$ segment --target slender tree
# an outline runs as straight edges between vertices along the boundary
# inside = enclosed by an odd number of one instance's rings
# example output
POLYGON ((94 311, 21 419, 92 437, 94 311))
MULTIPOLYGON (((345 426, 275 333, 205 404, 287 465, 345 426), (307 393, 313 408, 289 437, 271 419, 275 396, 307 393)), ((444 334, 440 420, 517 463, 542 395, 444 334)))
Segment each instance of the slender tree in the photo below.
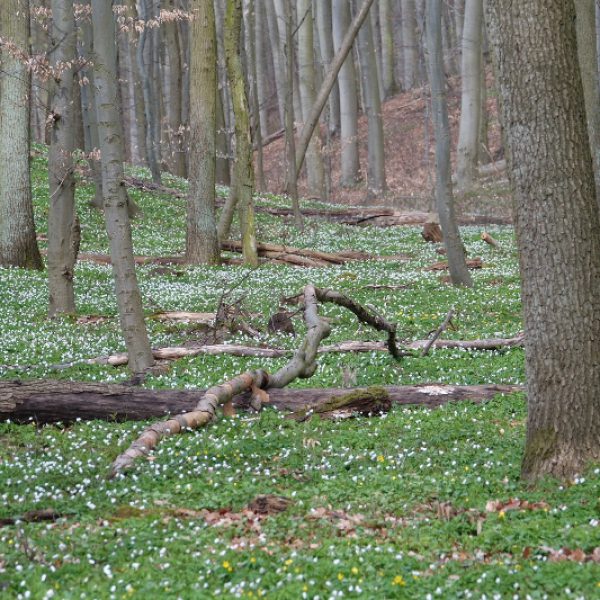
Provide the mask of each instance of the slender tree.
POLYGON ((494 50, 515 210, 515 223, 519 250, 524 321, 528 411, 526 445, 521 474, 525 479, 536 480, 547 475, 570 479, 583 470, 588 462, 600 459, 600 361, 600 223, 585 116, 584 95, 578 62, 574 2, 561 0, 532 0, 516 3, 511 0, 496 0, 487 4, 489 30, 494 50))
MULTIPOLYGON (((353 188, 360 180, 360 169, 358 145, 358 89, 355 65, 352 56, 347 56, 339 72, 338 81, 340 93, 340 103, 341 125, 340 135, 341 153, 341 187, 353 188)), ((344 37, 350 25, 350 12, 351 2, 347 0, 333 0, 333 35, 336 52, 341 48, 344 37)))
POLYGON ((191 22, 190 109, 190 187, 188 199, 187 222, 186 255, 187 261, 194 264, 218 264, 220 255, 217 231, 215 200, 217 76, 216 65, 216 32, 213 0, 190 0, 190 7, 193 17, 191 22))
POLYGON ((224 40, 226 65, 235 121, 235 141, 236 145, 233 180, 228 204, 231 211, 228 225, 223 217, 219 225, 219 238, 224 240, 224 234, 229 228, 234 207, 239 205, 240 225, 242 236, 242 248, 244 264, 251 266, 258 266, 253 199, 254 177, 252 162, 253 156, 249 117, 249 107, 240 55, 240 42, 242 18, 242 0, 227 0, 225 16, 225 36, 224 40))
POLYGON ((481 102, 482 44, 483 0, 466 0, 462 44, 461 85, 462 83, 461 111, 457 155, 457 187, 462 192, 468 191, 474 183, 479 152, 478 146, 482 108, 481 102))
POLYGON ((404 90, 409 90, 413 88, 417 81, 418 65, 417 25, 415 0, 402 0, 402 23, 403 63, 403 86, 404 90))
POLYGON ((368 122, 368 156, 367 179, 367 198, 371 199, 380 196, 386 189, 384 143, 383 122, 381 100, 379 91, 378 72, 376 67, 375 46, 371 27, 365 25, 358 30, 358 50, 365 101, 365 110, 368 122))
POLYGON ((30 76, 25 62, 29 52, 29 0, 1 0, 0 5, 0 58, 2 67, 0 74, 0 266, 10 266, 41 269, 43 265, 37 244, 34 222, 29 165, 30 138, 29 133, 29 92, 30 76))
POLYGON ((428 60, 433 120, 436 143, 436 203, 441 227, 443 232, 451 279, 454 285, 472 286, 472 280, 466 264, 465 254, 454 213, 450 158, 450 136, 441 40, 441 0, 427 0, 427 38, 428 60))
MULTIPOLYGON (((298 36, 298 56, 299 88, 303 120, 308 117, 316 98, 316 84, 314 38, 314 25, 311 0, 297 0, 298 36)), ((317 198, 326 199, 325 177, 322 153, 323 142, 321 138, 320 128, 316 128, 310 141, 306 159, 306 164, 309 195, 317 198)))
POLYGON ((76 81, 75 63, 76 53, 76 36, 73 0, 51 0, 52 16, 51 53, 55 87, 50 114, 51 140, 48 165, 49 183, 48 244, 48 265, 49 317, 59 313, 75 313, 75 301, 73 285, 74 269, 79 242, 79 227, 75 212, 75 184, 73 164, 73 154, 75 147, 74 88, 76 81))
POLYGON ((128 207, 129 201, 124 183, 123 158, 123 133, 121 124, 117 76, 115 21, 113 13, 113 0, 91 0, 94 47, 95 101, 100 143, 105 217, 110 246, 116 294, 121 326, 129 355, 129 367, 134 372, 142 372, 154 363, 143 316, 142 300, 136 277, 128 207))

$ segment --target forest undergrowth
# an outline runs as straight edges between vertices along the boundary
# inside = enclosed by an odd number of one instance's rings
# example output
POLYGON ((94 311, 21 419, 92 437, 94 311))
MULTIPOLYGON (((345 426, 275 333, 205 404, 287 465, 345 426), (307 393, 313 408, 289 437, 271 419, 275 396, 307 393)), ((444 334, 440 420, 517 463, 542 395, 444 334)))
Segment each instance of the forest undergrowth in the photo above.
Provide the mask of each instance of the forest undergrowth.
MULTIPOLYGON (((146 423, 80 422, 47 426, 0 423, 0 521, 18 519, 0 527, 0 596, 10 598, 320 598, 597 598, 600 594, 600 470, 597 465, 570 482, 545 481, 533 490, 518 480, 526 414, 524 394, 512 394, 481 404, 453 403, 434 410, 398 406, 387 415, 330 422, 314 418, 298 424, 271 409, 221 420, 205 429, 167 439, 131 473, 107 481, 109 464, 138 434, 146 423), (43 524, 17 520, 27 511, 51 509, 61 517, 43 524)), ((172 322, 152 318, 163 311, 214 312, 222 300, 240 303, 255 334, 231 332, 225 342, 294 349, 304 333, 300 314, 294 318, 297 335, 268 331, 268 318, 280 308, 282 298, 298 294, 307 283, 340 291, 397 322, 400 340, 426 339, 452 308, 457 314, 443 337, 463 340, 515 336, 521 329, 518 264, 512 228, 495 226, 486 229, 499 243, 498 250, 481 241, 482 226, 462 229, 469 258, 482 257, 483 268, 473 271, 474 289, 455 289, 446 282, 445 273, 426 269, 443 258, 421 237, 419 228, 361 228, 309 219, 302 233, 291 222, 259 211, 257 219, 259 241, 330 251, 361 250, 374 258, 317 270, 265 263, 252 272, 239 266, 203 267, 143 265, 138 270, 152 347, 182 346, 202 336, 198 323, 172 322)), ((81 260, 74 274, 78 315, 48 321, 46 274, 0 268, 0 378, 50 378, 121 383, 130 377, 125 368, 86 364, 87 359, 123 351, 109 266, 81 260)), ((524 383, 524 358, 520 347, 495 351, 433 350, 425 357, 411 356, 397 364, 386 352, 322 354, 316 375, 293 385, 316 387, 442 383, 456 384, 524 383)), ((133 226, 135 253, 146 256, 180 255, 184 251, 185 201, 172 196, 129 190, 145 214, 133 226)), ((286 360, 202 355, 172 362, 144 382, 150 388, 207 388, 250 368, 278 369, 286 360)), ((106 253, 108 248, 101 215, 87 206, 94 190, 83 181, 78 190, 78 209, 82 225, 82 253, 106 253)), ((320 308, 333 325, 329 342, 382 339, 335 305, 320 308)), ((47 175, 44 152, 39 148, 33 173, 37 229, 44 249, 47 208, 47 175)), ((286 198, 257 197, 257 206, 286 206, 286 198)), ((183 187, 181 180, 166 179, 168 186, 183 187)))

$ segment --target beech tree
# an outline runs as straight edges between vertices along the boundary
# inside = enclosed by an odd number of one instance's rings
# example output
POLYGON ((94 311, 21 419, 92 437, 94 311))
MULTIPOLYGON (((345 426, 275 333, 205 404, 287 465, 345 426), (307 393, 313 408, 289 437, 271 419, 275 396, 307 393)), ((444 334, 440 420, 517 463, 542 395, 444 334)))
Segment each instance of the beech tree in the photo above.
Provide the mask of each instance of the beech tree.
POLYGON ((48 261, 49 317, 61 313, 75 313, 75 301, 73 285, 74 269, 79 243, 79 226, 75 213, 75 187, 73 153, 75 148, 74 87, 76 80, 75 64, 76 50, 76 36, 73 0, 52 0, 52 43, 53 75, 55 87, 51 111, 51 140, 48 164, 49 188, 48 239, 48 261))
POLYGON ((568 479, 581 472, 588 462, 600 458, 600 361, 600 222, 585 114, 583 87, 578 62, 574 2, 561 0, 532 0, 516 3, 511 0, 496 0, 487 4, 490 36, 494 47, 515 212, 515 223, 520 256, 521 282, 525 336, 528 413, 526 445, 522 468, 522 477, 533 481, 547 475, 568 479))
POLYGON ((436 145, 436 186, 435 193, 437 209, 447 254, 451 279, 454 285, 472 286, 472 280, 466 264, 465 254, 455 217, 450 162, 450 133, 442 52, 441 25, 441 0, 427 0, 427 32, 428 66, 431 90, 432 113, 436 145))
POLYGON ((30 143, 29 130, 29 94, 30 77, 26 61, 29 54, 29 0, 1 0, 0 5, 0 59, 1 63, 0 82, 0 266, 10 266, 41 269, 43 265, 37 244, 33 215, 29 162, 30 143))
POLYGON ((94 48, 95 101, 100 144, 105 220, 109 239, 118 308, 121 326, 130 358, 130 368, 135 373, 142 372, 152 365, 154 361, 144 321, 142 303, 135 270, 129 213, 129 201, 124 184, 123 155, 123 134, 120 117, 120 106, 118 93, 115 24, 113 12, 113 0, 91 0, 94 48))
POLYGON ((216 39, 215 17, 213 0, 191 0, 190 6, 193 16, 191 23, 190 116, 190 175, 189 180, 190 186, 187 207, 186 259, 189 263, 218 264, 220 257, 215 204, 216 144, 216 104, 217 98, 216 39))

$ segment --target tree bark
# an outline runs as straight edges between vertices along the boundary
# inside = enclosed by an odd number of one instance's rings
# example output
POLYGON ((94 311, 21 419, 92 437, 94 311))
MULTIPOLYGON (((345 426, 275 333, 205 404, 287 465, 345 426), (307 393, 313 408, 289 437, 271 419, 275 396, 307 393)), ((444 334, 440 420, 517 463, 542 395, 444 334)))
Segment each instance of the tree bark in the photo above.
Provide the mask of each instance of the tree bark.
POLYGON ((191 22, 190 85, 190 140, 189 153, 190 185, 187 206, 186 260, 192 264, 219 264, 220 259, 215 202, 216 142, 217 59, 215 17, 213 0, 190 0, 190 8, 194 16, 191 22))
POLYGON ((368 155, 367 178, 367 200, 381 196, 386 190, 385 160, 383 123, 381 99, 379 91, 378 72, 376 65, 375 47, 372 28, 364 25, 358 32, 358 50, 365 101, 365 111, 368 123, 368 155))
POLYGON ((76 36, 73 0, 52 0, 52 34, 51 52, 55 91, 52 103, 51 116, 51 141, 48 164, 49 186, 48 240, 48 261, 49 315, 76 313, 73 283, 74 269, 79 242, 79 230, 75 209, 75 186, 73 154, 75 148, 74 97, 74 87, 76 83, 75 61, 76 57, 76 36))
POLYGON ((387 99, 397 92, 397 88, 395 72, 395 50, 393 30, 394 25, 393 16, 393 12, 391 0, 379 0, 379 20, 381 35, 381 58, 382 68, 383 100, 387 99))
POLYGON ((436 203, 448 258, 451 279, 453 284, 470 287, 474 284, 467 267, 465 253, 454 214, 450 158, 450 134, 446 96, 441 43, 441 0, 427 0, 427 42, 433 119, 436 144, 436 203))
POLYGON ((402 0, 402 31, 403 53, 403 87, 405 91, 412 89, 416 84, 417 80, 418 64, 417 39, 417 26, 415 0, 402 0))
MULTIPOLYGON (((253 267, 258 266, 253 199, 254 175, 252 162, 253 156, 249 117, 249 107, 240 55, 240 41, 242 18, 242 5, 241 0, 228 0, 226 5, 224 42, 226 66, 233 107, 235 122, 235 133, 236 149, 234 167, 234 174, 231 194, 237 196, 237 202, 231 202, 239 206, 240 226, 242 237, 244 265, 253 267)), ((223 239, 224 230, 219 226, 219 238, 223 239)))
POLYGON ((153 77, 153 64, 155 44, 155 37, 151 28, 147 25, 147 21, 157 18, 156 17, 154 0, 139 0, 138 4, 139 18, 143 27, 139 37, 136 57, 141 80, 141 85, 143 96, 146 138, 145 142, 147 163, 152 175, 152 180, 156 183, 161 183, 160 150, 160 113, 155 81, 153 77))
MULTIPOLYGON (((142 420, 180 414, 192 410, 206 390, 152 390, 112 384, 39 380, 35 381, 0 381, 0 420, 8 419, 21 423, 32 420, 39 424, 101 419, 111 421, 142 420)), ((478 402, 493 398, 497 395, 523 391, 523 386, 507 385, 456 386, 432 384, 409 386, 388 386, 384 388, 394 403, 401 405, 417 404, 433 407, 456 401, 467 401, 478 402)), ((352 392, 349 388, 303 389, 284 389, 269 389, 270 405, 280 410, 293 411, 309 406, 322 405, 337 396, 352 392)), ((249 394, 241 394, 233 400, 237 407, 244 408, 249 406, 249 394)))
MULTIPOLYGON (((344 61, 339 71, 338 82, 340 93, 340 104, 341 126, 340 133, 341 155, 341 169, 340 186, 347 188, 355 187, 360 180, 360 168, 358 146, 358 90, 356 73, 353 58, 350 54, 344 61)), ((333 35, 336 53, 340 51, 344 37, 350 26, 350 0, 333 0, 333 35)))
POLYGON ((533 481, 548 475, 569 479, 582 472, 588 462, 600 459, 600 413, 598 399, 600 384, 600 294, 600 223, 585 113, 583 88, 578 62, 574 3, 561 0, 532 0, 522 3, 499 0, 487 4, 488 28, 494 49, 505 137, 507 142, 520 261, 525 337, 528 408, 527 438, 521 476, 533 481))
POLYGON ((101 154, 105 219, 110 245, 116 294, 121 326, 131 360, 130 367, 133 372, 142 372, 154 363, 144 321, 142 303, 135 271, 129 214, 129 202, 124 183, 123 160, 123 135, 120 118, 118 95, 115 31, 115 22, 111 3, 104 0, 91 0, 94 47, 95 99, 101 154))
MULTIPOLYGON (((308 117, 316 99, 315 51, 314 47, 313 18, 311 0, 297 0, 298 26, 298 55, 299 89, 302 111, 301 118, 305 121, 308 117)), ((315 127, 310 140, 306 156, 306 163, 308 187, 308 194, 312 197, 319 199, 326 200, 325 176, 321 149, 323 144, 319 127, 315 127)), ((291 164, 295 166, 295 161, 291 164)))
POLYGON ((461 83, 462 87, 460 124, 457 152, 457 167, 456 171, 457 187, 462 193, 467 192, 472 188, 476 175, 479 150, 478 142, 480 129, 481 113, 482 32, 483 14, 483 0, 467 0, 465 6, 465 14, 462 43, 461 83))
POLYGON ((29 0, 1 0, 0 5, 0 36, 14 47, 10 50, 5 43, 0 46, 0 57, 2 68, 0 73, 0 265, 36 269, 42 269, 43 265, 37 242, 34 222, 29 163, 30 141, 30 76, 26 61, 29 54, 29 0))

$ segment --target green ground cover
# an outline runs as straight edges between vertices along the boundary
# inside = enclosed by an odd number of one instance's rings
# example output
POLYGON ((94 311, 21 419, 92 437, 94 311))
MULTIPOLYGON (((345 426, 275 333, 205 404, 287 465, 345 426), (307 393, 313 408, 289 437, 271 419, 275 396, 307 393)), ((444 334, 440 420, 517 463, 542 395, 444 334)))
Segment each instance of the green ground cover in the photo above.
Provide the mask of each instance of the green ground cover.
MULTIPOLYGON (((271 410, 220 421, 203 430, 165 440, 132 474, 107 482, 108 466, 146 424, 93 422, 41 427, 0 423, 0 519, 50 507, 66 515, 55 523, 22 523, 0 528, 0 597, 13 598, 363 598, 600 598, 600 506, 600 470, 596 465, 568 485, 548 480, 532 491, 518 479, 526 410, 522 394, 499 396, 483 405, 451 404, 439 409, 395 408, 388 416, 331 423, 314 419, 298 424, 271 410), (260 494, 283 496, 291 502, 282 513, 260 516, 247 507, 260 494)), ((325 270, 266 265, 251 273, 240 267, 199 268, 179 267, 165 273, 150 265, 138 269, 147 314, 163 310, 214 311, 224 289, 243 301, 261 335, 252 339, 237 333, 230 341, 295 349, 298 337, 267 333, 266 324, 282 296, 296 294, 308 282, 342 291, 399 323, 400 337, 407 341, 426 338, 452 306, 457 309, 456 328, 444 335, 460 339, 513 336, 521 329, 518 268, 511 228, 489 228, 503 250, 493 250, 479 239, 481 227, 462 230, 469 256, 481 256, 486 267, 474 272, 475 288, 459 291, 440 281, 440 273, 422 270, 440 258, 415 228, 365 229, 310 220, 301 235, 287 221, 258 213, 260 240, 332 251, 352 248, 378 256, 407 255, 403 260, 357 262, 325 270)), ((46 319, 46 274, 0 268, 0 378, 41 378, 117 382, 129 378, 125 369, 79 364, 58 371, 53 365, 123 351, 109 267, 81 261, 76 270, 77 315, 102 315, 105 320, 80 323, 74 318, 46 319)), ((386 353, 323 355, 314 377, 295 386, 342 386, 345 371, 353 372, 357 385, 439 382, 459 384, 523 383, 524 373, 522 349, 489 352, 434 350, 426 358, 410 357, 397 365, 386 353)), ((184 246, 184 200, 133 191, 145 215, 134 224, 135 253, 156 256, 180 253, 184 246)), ((168 372, 148 378, 146 386, 158 388, 206 388, 249 368, 277 369, 284 361, 221 356, 201 356, 171 363, 168 372)), ((107 252, 101 217, 86 205, 94 190, 84 184, 77 190, 84 252, 107 252)), ((378 337, 341 309, 328 305, 321 310, 334 324, 330 342, 378 337)), ((193 327, 148 320, 153 347, 180 345, 194 335, 193 327)), ((47 191, 44 155, 35 160, 33 175, 38 232, 45 234, 47 191)), ((284 200, 268 197, 257 203, 280 204, 284 200)))

